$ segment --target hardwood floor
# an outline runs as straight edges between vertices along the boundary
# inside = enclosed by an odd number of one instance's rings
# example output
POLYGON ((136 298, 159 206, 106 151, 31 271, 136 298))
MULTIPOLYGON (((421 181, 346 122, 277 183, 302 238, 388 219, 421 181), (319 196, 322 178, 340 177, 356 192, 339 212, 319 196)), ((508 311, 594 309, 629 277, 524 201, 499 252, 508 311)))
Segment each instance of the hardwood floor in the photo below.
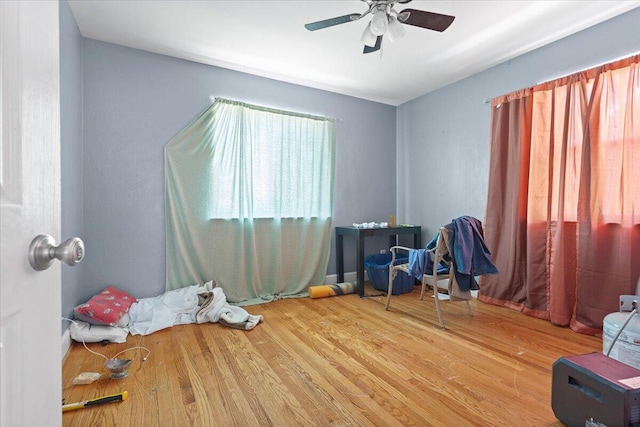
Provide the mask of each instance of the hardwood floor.
POLYGON ((128 400, 63 413, 63 426, 467 426, 562 426, 551 410, 551 373, 553 362, 562 356, 601 351, 602 341, 599 337, 585 336, 514 311, 473 301, 474 316, 469 318, 464 304, 447 302, 442 303, 446 330, 439 329, 432 297, 419 302, 419 287, 410 293, 392 297, 390 312, 384 310, 384 297, 358 298, 355 294, 317 299, 288 299, 246 308, 250 314, 263 314, 266 320, 250 332, 214 324, 174 326, 147 336, 129 336, 126 344, 89 345, 91 349, 109 357, 132 346, 146 346, 152 353, 145 362, 143 350, 132 350, 119 357, 134 359, 128 378, 117 381, 106 376, 90 385, 72 385, 73 378, 81 372, 105 372, 104 359, 88 352, 82 345, 74 342, 63 363, 63 396, 66 404, 128 390, 128 400))

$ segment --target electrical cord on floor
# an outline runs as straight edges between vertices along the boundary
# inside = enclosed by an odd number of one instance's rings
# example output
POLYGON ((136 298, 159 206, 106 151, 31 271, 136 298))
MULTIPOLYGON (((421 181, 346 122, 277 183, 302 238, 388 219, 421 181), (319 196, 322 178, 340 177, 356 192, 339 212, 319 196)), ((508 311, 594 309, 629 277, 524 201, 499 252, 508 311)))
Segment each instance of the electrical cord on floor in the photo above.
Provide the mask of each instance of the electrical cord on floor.
MULTIPOLYGON (((143 357, 142 361, 146 361, 149 356, 150 356, 151 352, 148 348, 141 346, 135 346, 121 351, 114 355, 111 359, 115 359, 119 355, 128 351, 137 349, 141 349, 146 351, 147 353, 145 357, 143 357)), ((106 360, 110 360, 107 356, 89 349, 85 342, 84 338, 82 336, 82 343, 86 350, 94 354, 104 358, 106 360)), ((75 325, 79 325, 75 320, 68 318, 62 316, 62 319, 74 323, 75 325)))
POLYGON ((612 341, 606 353, 606 356, 609 357, 610 353, 624 329, 633 317, 638 311, 637 310, 637 301, 634 300, 632 304, 633 309, 630 313, 628 317, 615 336, 612 341))

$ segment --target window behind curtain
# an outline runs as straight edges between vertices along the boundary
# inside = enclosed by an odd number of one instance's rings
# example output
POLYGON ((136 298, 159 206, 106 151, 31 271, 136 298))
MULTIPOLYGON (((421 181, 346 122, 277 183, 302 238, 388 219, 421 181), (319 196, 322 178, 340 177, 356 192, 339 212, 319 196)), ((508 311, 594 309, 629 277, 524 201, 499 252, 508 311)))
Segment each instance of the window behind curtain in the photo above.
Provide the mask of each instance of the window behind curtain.
POLYGON ((213 149, 211 175, 213 193, 210 206, 210 218, 327 218, 331 216, 332 197, 331 186, 333 171, 332 121, 312 116, 267 109, 234 101, 220 100, 212 137, 215 142, 213 149))
POLYGON ((577 221, 581 183, 581 177, 589 176, 589 194, 592 211, 599 216, 598 222, 621 224, 640 224, 640 215, 631 208, 640 205, 640 191, 633 183, 640 182, 640 173, 637 156, 640 151, 640 110, 635 106, 640 105, 640 80, 637 67, 622 67, 608 70, 604 73, 592 76, 579 73, 542 86, 533 92, 531 175, 536 177, 530 183, 531 202, 529 209, 529 221, 547 221, 547 214, 555 222, 561 214, 564 221, 577 221), (590 144, 584 144, 584 138, 589 138, 590 144), (559 210, 560 197, 563 208, 559 210), (589 159, 583 158, 588 153, 589 159))

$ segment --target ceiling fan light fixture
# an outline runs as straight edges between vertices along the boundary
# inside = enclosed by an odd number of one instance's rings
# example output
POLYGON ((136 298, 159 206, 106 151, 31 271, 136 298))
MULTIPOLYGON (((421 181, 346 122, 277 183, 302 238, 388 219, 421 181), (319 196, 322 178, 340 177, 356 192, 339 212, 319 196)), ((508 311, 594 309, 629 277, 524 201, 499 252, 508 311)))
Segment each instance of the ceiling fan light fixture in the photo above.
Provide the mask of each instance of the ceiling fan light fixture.
POLYGON ((387 34, 391 42, 401 38, 405 35, 406 31, 402 24, 394 17, 390 17, 388 25, 388 29, 387 34))
POLYGON ((370 26, 372 24, 368 23, 363 32, 361 37, 361 41, 366 45, 372 47, 374 47, 376 43, 377 37, 372 32, 370 26))
POLYGON ((360 39, 365 45, 363 55, 381 50, 382 43, 385 33, 392 42, 404 36, 406 31, 404 24, 435 31, 442 32, 449 27, 455 18, 454 16, 414 9, 406 9, 398 13, 394 9, 394 5, 408 3, 413 0, 361 0, 368 5, 368 9, 362 13, 354 13, 305 24, 306 30, 313 31, 359 20, 366 16, 371 18, 366 25, 360 39))
POLYGON ((377 10, 374 14, 370 23, 370 30, 374 35, 378 36, 383 35, 387 31, 388 25, 388 18, 386 12, 383 10, 377 10))

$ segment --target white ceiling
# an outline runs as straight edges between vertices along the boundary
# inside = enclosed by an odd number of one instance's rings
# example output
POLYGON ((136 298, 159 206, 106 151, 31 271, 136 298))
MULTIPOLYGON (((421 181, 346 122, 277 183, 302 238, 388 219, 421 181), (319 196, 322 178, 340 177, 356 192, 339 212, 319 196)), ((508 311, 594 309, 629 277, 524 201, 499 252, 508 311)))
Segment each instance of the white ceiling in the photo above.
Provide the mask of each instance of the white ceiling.
POLYGON ((381 52, 364 55, 360 36, 370 17, 310 33, 303 24, 338 16, 367 11, 367 4, 357 0, 276 1, 258 0, 234 0, 230 1, 70 0, 71 8, 83 36, 135 48, 371 100, 395 106, 637 7, 640 1, 589 0, 555 1, 427 1, 415 0, 408 4, 395 4, 395 11, 411 8, 456 16, 452 26, 442 33, 406 25, 406 35, 394 43, 384 40, 381 52))

